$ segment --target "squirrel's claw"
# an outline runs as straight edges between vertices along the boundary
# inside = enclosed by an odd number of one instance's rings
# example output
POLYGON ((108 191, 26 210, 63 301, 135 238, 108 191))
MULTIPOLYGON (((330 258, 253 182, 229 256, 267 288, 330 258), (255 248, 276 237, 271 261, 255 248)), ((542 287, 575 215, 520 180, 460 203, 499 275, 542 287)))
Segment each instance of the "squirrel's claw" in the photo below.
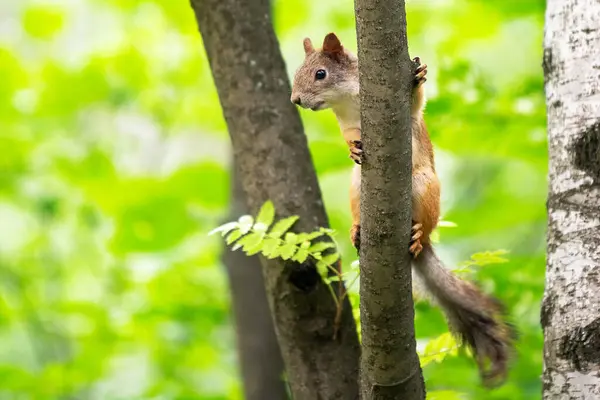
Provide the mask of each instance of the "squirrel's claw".
POLYGON ((419 255, 423 248, 422 243, 421 245, 420 238, 423 236, 422 225, 423 224, 417 223, 412 226, 411 233, 412 235, 409 248, 409 251, 415 259, 419 255))
POLYGON ((417 258, 420 253, 423 249, 423 247, 419 240, 417 239, 418 240, 412 242, 411 246, 409 247, 409 251, 413 256, 413 258, 417 258))
POLYGON ((418 87, 419 86, 426 82, 427 67, 426 63, 422 65, 418 66, 416 70, 415 71, 415 83, 418 87))
POLYGON ((349 158, 351 158, 356 164, 361 165, 362 163, 363 150, 362 149, 362 142, 358 140, 351 141, 349 158))
POLYGON ((419 57, 416 57, 412 60, 416 67, 415 74, 415 84, 417 87, 421 85, 425 82, 426 82, 427 66, 426 64, 421 64, 421 61, 419 57))

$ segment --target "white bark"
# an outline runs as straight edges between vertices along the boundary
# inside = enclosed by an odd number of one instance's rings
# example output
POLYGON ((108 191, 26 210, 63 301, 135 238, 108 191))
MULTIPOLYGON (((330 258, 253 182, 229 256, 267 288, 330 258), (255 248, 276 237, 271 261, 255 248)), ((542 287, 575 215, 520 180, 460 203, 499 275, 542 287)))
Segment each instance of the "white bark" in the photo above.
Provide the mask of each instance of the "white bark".
POLYGON ((546 283, 541 319, 545 337, 543 388, 544 400, 581 399, 600 399, 600 0, 547 0, 544 60, 545 85, 547 102, 549 149, 548 248, 546 283))

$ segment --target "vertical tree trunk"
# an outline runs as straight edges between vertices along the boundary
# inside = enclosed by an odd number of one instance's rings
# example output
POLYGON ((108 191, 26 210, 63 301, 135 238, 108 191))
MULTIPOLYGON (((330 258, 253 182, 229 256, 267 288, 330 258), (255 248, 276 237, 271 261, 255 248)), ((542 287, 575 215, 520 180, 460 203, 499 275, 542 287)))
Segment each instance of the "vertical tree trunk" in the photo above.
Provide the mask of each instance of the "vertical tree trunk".
MULTIPOLYGON (((235 251, 225 248, 222 259, 227 271, 231 291, 233 314, 234 314, 238 353, 242 372, 245 400, 262 400, 266 399, 283 400, 288 398, 284 377, 284 366, 274 329, 264 286, 260 262, 258 256, 247 257, 242 251, 235 251)), ((236 220, 240 215, 248 213, 244 195, 236 172, 232 167, 231 184, 230 217, 227 221, 236 220)))
POLYGON ((541 319, 545 337, 543 387, 543 399, 600 399, 600 0, 547 0, 544 59, 545 86, 547 101, 549 146, 548 249, 546 283, 541 319))
MULTIPOLYGON (((236 166, 251 213, 255 213, 266 200, 272 200, 279 218, 295 214, 300 217, 294 229, 307 232, 328 224, 320 190, 299 115, 289 98, 291 90, 284 63, 272 25, 269 0, 191 0, 208 57, 233 146, 236 166)), ((356 399, 358 394, 358 362, 360 348, 349 302, 346 297, 337 338, 333 339, 336 307, 327 287, 321 280, 314 265, 261 259, 268 300, 274 318, 277 335, 294 400, 335 399, 356 399)))
POLYGON ((424 400, 424 384, 416 349, 410 256, 408 250, 412 208, 411 183, 411 125, 410 110, 413 75, 407 44, 405 6, 403 0, 355 0, 357 27, 361 110, 361 134, 365 156, 361 169, 361 216, 360 279, 362 341, 361 386, 362 399, 387 399, 424 400))

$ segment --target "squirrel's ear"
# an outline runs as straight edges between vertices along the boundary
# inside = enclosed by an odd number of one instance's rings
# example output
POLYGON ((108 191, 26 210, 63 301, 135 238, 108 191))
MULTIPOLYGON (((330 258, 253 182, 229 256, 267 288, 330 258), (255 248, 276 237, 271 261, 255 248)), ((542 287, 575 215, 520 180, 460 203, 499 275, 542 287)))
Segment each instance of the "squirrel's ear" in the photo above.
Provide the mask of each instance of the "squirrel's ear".
POLYGON ((310 38, 306 37, 303 41, 304 51, 305 51, 305 55, 307 55, 314 52, 315 50, 312 43, 310 38))
POLYGON ((343 47, 340 41, 337 36, 333 33, 329 33, 324 39, 322 51, 328 55, 334 57, 332 58, 338 59, 343 53, 343 47))

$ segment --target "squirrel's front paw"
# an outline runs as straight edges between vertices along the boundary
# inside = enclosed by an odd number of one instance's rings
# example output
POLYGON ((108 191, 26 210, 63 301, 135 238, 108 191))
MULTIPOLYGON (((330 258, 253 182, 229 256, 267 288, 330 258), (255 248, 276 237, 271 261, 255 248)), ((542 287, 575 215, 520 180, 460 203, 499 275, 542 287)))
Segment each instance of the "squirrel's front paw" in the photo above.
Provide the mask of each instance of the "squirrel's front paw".
POLYGON ((356 164, 361 165, 362 163, 363 150, 362 149, 362 142, 359 140, 355 140, 351 142, 350 143, 350 153, 349 158, 351 158, 356 164))
POLYGON ((415 71, 415 84, 417 87, 423 84, 427 79, 426 80, 427 69, 427 65, 425 64, 421 64, 420 58, 416 56, 413 60, 413 61, 417 67, 415 71))
POLYGON ((409 250, 415 259, 419 255, 423 248, 422 243, 421 245, 420 239, 423 234, 422 228, 422 224, 416 223, 412 226, 411 233, 411 237, 409 250))
POLYGON ((360 225, 353 225, 350 232, 351 234, 351 240, 353 245, 356 249, 358 254, 360 247, 360 225))

